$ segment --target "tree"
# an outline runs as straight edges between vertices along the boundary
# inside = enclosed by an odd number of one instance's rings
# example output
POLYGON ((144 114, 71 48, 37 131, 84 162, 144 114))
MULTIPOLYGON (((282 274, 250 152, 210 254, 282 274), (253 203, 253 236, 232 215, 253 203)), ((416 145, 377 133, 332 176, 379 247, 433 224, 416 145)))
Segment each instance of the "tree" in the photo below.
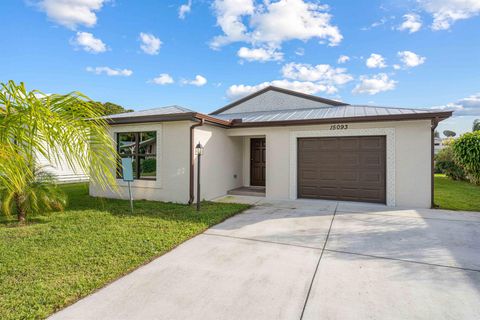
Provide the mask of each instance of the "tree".
POLYGON ((455 137, 456 135, 457 134, 453 131, 449 130, 444 130, 443 133, 446 137, 455 137))
POLYGON ((0 199, 3 213, 10 214, 15 210, 19 223, 25 222, 27 215, 34 214, 44 209, 60 209, 65 203, 53 180, 37 163, 37 157, 41 155, 54 165, 58 164, 61 158, 71 166, 75 164, 89 174, 91 180, 105 188, 114 185, 115 177, 111 170, 115 163, 115 151, 113 141, 108 133, 106 121, 100 118, 102 114, 89 98, 78 92, 61 95, 56 94, 46 95, 37 90, 27 91, 24 83, 0 83, 0 199))
POLYGON ((103 104, 100 102, 95 102, 98 103, 102 110, 103 115, 108 115, 122 113, 129 112, 133 112, 133 110, 129 109, 125 109, 125 108, 119 105, 109 102, 103 103, 103 104))
POLYGON ((434 132, 434 137, 436 138, 440 138, 440 135, 438 131, 436 129, 434 132))
POLYGON ((480 119, 475 119, 473 123, 472 130, 472 132, 479 131, 480 131, 480 119))
POLYGON ((455 162, 464 168, 470 181, 475 184, 480 185, 480 131, 474 131, 476 132, 466 133, 457 139, 455 141, 452 145, 455 162))

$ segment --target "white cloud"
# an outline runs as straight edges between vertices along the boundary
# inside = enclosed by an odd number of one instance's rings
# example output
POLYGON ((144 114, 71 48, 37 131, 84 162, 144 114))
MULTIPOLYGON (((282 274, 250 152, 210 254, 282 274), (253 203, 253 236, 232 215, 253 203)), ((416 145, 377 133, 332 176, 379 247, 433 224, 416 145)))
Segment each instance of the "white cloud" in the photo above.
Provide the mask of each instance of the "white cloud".
POLYGON ((297 48, 294 53, 299 56, 303 56, 305 53, 305 52, 304 48, 297 48))
POLYGON ((75 38, 71 40, 71 44, 77 47, 81 48, 85 51, 91 53, 100 53, 104 52, 108 49, 106 45, 101 39, 97 38, 96 39, 92 33, 84 32, 77 32, 75 38))
POLYGON ((396 71, 397 70, 401 69, 401 66, 398 64, 394 64, 393 67, 396 71))
POLYGON ((185 19, 186 15, 187 14, 191 12, 192 1, 190 0, 185 4, 182 4, 179 8, 179 10, 178 15, 180 19, 185 19))
POLYGON ((409 68, 418 66, 424 63, 426 59, 426 58, 416 54, 416 53, 409 51, 402 51, 397 53, 405 67, 409 68))
POLYGON ((98 75, 104 74, 108 76, 123 76, 127 77, 132 75, 133 71, 129 69, 114 69, 109 67, 103 66, 105 67, 94 67, 96 68, 91 67, 87 67, 86 69, 89 73, 90 72, 94 73, 98 75))
POLYGON ((174 81, 172 77, 169 74, 163 73, 156 77, 150 81, 149 82, 160 85, 172 84, 174 81))
POLYGON ((214 0, 213 7, 217 20, 217 24, 222 30, 225 35, 217 36, 212 40, 211 45, 215 49, 232 42, 243 41, 248 41, 247 28, 242 21, 242 17, 246 15, 252 15, 256 9, 252 0, 214 0))
POLYGON ((432 109, 450 110, 454 111, 454 116, 480 116, 480 92, 452 103, 447 104, 443 106, 437 107, 433 107, 432 109))
POLYGON ((422 26, 422 22, 420 17, 418 14, 410 13, 411 14, 406 14, 403 16, 404 20, 402 24, 398 27, 398 30, 403 31, 409 30, 409 33, 414 33, 420 30, 422 26))
POLYGON ((314 38, 327 40, 331 46, 339 44, 343 38, 338 28, 330 24, 331 16, 327 11, 328 7, 317 3, 309 3, 302 0, 281 0, 277 2, 266 2, 264 10, 260 7, 256 14, 252 16, 251 23, 254 28, 253 39, 257 41, 280 44, 284 41, 296 39, 305 41, 314 38))
POLYGON ((76 29, 77 25, 83 25, 88 27, 92 27, 96 24, 97 20, 96 14, 108 0, 43 0, 38 3, 38 7, 47 14, 48 18, 59 24, 71 29, 76 29))
POLYGON ((271 81, 267 81, 256 85, 249 85, 239 84, 230 86, 226 93, 228 98, 232 99, 236 99, 254 92, 271 85, 310 94, 315 94, 321 92, 332 94, 339 92, 337 87, 347 83, 353 80, 352 76, 346 72, 347 70, 343 68, 335 68, 327 64, 314 65, 298 63, 288 63, 283 66, 281 70, 283 78, 271 81))
POLYGON ((204 85, 207 83, 207 79, 204 77, 200 75, 196 75, 195 79, 191 80, 183 80, 182 83, 187 84, 193 85, 195 86, 199 86, 199 87, 204 85))
POLYGON ((277 80, 265 82, 255 85, 233 85, 229 87, 226 93, 227 97, 232 100, 237 99, 262 89, 270 85, 292 90, 302 92, 308 94, 315 94, 319 92, 325 92, 331 94, 338 92, 334 87, 322 84, 306 81, 293 81, 282 79, 284 80, 277 80))
POLYGON ((360 76, 360 83, 353 89, 352 93, 357 94, 364 94, 364 93, 372 95, 376 94, 380 92, 392 90, 395 88, 397 82, 389 78, 387 74, 383 73, 378 73, 380 74, 369 76, 360 76))
POLYGON ((366 61, 366 66, 369 68, 384 68, 387 66, 385 62, 385 59, 379 54, 372 53, 368 59, 366 61))
POLYGON ((480 13, 480 0, 417 0, 422 8, 427 12, 433 15, 433 22, 431 26, 433 30, 447 30, 458 20, 468 19, 477 15, 480 13))
POLYGON ((337 63, 342 64, 348 62, 350 59, 350 57, 345 55, 342 55, 338 58, 337 63))
POLYGON ((303 0, 280 0, 275 2, 265 1, 261 4, 255 4, 253 0, 215 0, 213 6, 217 21, 217 25, 223 30, 223 35, 216 36, 211 43, 211 47, 217 49, 222 46, 234 42, 245 42, 258 45, 267 45, 271 47, 279 48, 283 42, 295 39, 306 41, 313 38, 328 41, 331 46, 338 45, 343 38, 338 28, 331 24, 332 15, 327 12, 328 6, 307 2, 303 0))
POLYGON ((283 54, 277 51, 273 48, 254 48, 250 49, 246 47, 242 47, 237 51, 237 56, 248 61, 258 61, 262 62, 269 61, 278 61, 283 59, 283 54))
POLYGON ((390 22, 395 19, 395 16, 393 15, 389 15, 391 16, 385 16, 383 17, 379 20, 374 22, 370 25, 367 27, 362 27, 361 30, 363 31, 367 31, 375 28, 382 27, 386 27, 388 23, 389 26, 390 24, 390 22))
POLYGON ((352 76, 346 73, 346 69, 342 68, 334 68, 327 64, 321 64, 313 66, 308 64, 294 63, 288 63, 282 67, 282 73, 284 78, 302 81, 306 81, 319 82, 332 86, 338 85, 342 85, 348 82, 354 80, 352 76))
POLYGON ((140 47, 144 53, 151 55, 157 55, 159 52, 162 43, 160 39, 149 33, 145 33, 141 32, 140 35, 140 39, 142 43, 140 47))
POLYGON ((382 17, 380 20, 375 22, 370 25, 370 28, 374 28, 385 25, 388 20, 388 18, 386 17, 382 17))

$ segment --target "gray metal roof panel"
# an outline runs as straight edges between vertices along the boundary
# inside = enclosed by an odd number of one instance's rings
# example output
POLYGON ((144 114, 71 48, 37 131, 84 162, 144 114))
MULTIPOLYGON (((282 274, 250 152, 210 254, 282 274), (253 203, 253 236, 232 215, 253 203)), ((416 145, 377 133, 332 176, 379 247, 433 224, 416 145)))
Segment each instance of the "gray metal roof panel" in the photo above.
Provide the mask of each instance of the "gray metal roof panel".
POLYGON ((308 109, 289 110, 267 111, 250 112, 242 113, 223 114, 215 115, 216 118, 227 120, 240 119, 244 122, 261 122, 293 120, 327 119, 332 118, 332 119, 357 117, 382 116, 408 114, 415 114, 434 113, 440 110, 434 110, 407 108, 385 107, 362 105, 346 105, 344 106, 337 106, 308 109))
POLYGON ((102 118, 105 118, 111 119, 122 118, 140 117, 149 116, 164 115, 175 114, 190 113, 194 113, 194 111, 177 105, 170 106, 162 107, 150 109, 138 111, 122 113, 119 114, 109 115, 102 118))

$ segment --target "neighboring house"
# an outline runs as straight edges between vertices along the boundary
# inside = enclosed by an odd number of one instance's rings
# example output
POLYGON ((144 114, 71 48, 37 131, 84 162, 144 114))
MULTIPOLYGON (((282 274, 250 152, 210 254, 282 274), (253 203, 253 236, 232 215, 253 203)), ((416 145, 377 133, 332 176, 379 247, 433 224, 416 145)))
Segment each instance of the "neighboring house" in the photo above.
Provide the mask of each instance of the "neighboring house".
MULTIPOLYGON (((390 206, 431 207, 433 192, 432 170, 434 145, 433 133, 437 123, 451 116, 452 112, 353 105, 274 87, 268 87, 206 115, 176 106, 108 116, 111 135, 117 141, 120 155, 134 157, 136 180, 132 183, 134 198, 185 203, 194 201, 196 181, 196 158, 193 147, 199 142, 205 146, 201 168, 201 199, 210 200, 242 187, 271 199, 295 199, 300 198, 345 200, 384 203, 390 206), (144 147, 155 141, 155 148, 144 147)), ((90 193, 95 196, 127 198, 126 183, 118 179, 119 191, 106 191, 91 184, 90 193)))
POLYGON ((449 137, 445 138, 435 137, 434 142, 434 146, 435 146, 434 150, 435 154, 436 154, 446 147, 451 144, 455 141, 455 138, 453 137, 449 137))
POLYGON ((434 140, 434 153, 437 154, 445 147, 443 143, 443 139, 438 137, 435 137, 434 140))
MULTIPOLYGON (((37 164, 42 167, 46 171, 54 175, 59 183, 69 183, 87 181, 90 179, 84 172, 78 165, 70 166, 65 160, 61 160, 57 165, 51 163, 44 157, 39 153, 37 155, 37 164)), ((58 158, 63 159, 63 156, 58 158)))

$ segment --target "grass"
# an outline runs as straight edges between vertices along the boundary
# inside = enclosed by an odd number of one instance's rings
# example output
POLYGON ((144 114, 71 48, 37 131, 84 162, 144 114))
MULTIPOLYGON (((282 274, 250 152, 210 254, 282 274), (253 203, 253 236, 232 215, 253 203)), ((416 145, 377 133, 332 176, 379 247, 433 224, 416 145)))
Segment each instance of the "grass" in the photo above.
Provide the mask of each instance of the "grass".
POLYGON ((435 203, 442 209, 469 211, 480 211, 480 187, 464 181, 455 181, 448 178, 443 174, 435 174, 435 203))
POLYGON ((63 212, 49 213, 31 218, 27 226, 17 227, 13 218, 0 217, 0 319, 34 319, 43 318, 83 297, 156 257, 165 253, 184 241, 229 217, 247 208, 247 205, 235 204, 204 203, 199 214, 193 208, 185 205, 145 201, 135 201, 135 214, 131 216, 128 201, 88 197, 87 184, 73 184, 62 186, 69 197, 69 207, 63 212))

